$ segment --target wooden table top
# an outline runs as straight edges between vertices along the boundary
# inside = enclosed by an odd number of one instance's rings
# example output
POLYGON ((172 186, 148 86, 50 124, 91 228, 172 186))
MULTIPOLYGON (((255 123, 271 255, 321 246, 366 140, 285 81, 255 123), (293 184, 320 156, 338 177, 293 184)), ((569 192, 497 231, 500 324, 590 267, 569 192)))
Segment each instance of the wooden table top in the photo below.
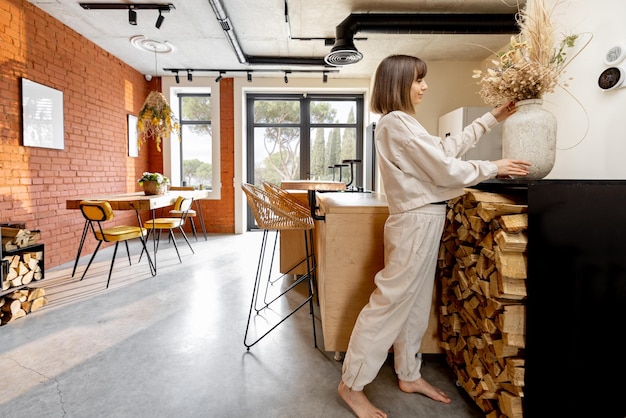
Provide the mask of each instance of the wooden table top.
POLYGON ((281 183, 281 188, 289 190, 306 190, 329 191, 341 191, 346 190, 346 185, 344 182, 332 181, 308 180, 282 180, 281 183))
POLYGON ((143 192, 126 193, 95 196, 83 196, 66 199, 66 209, 80 209, 80 202, 83 200, 105 200, 109 202, 113 210, 152 210, 173 205, 179 196, 192 197, 195 199, 200 199, 208 197, 208 190, 194 190, 190 191, 184 190, 176 190, 174 191, 169 191, 162 195, 147 195, 143 192))

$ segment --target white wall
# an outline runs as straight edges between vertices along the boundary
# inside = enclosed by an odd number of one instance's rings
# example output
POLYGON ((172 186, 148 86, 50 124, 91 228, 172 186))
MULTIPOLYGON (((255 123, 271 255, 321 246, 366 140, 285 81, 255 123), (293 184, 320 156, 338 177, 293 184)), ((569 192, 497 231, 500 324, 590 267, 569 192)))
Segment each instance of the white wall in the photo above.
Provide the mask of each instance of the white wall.
MULTIPOLYGON (((605 91, 598 87, 598 76, 608 67, 604 62, 605 53, 614 45, 620 43, 626 45, 626 26, 623 21, 626 16, 626 0, 574 0, 564 2, 556 8, 555 20, 565 33, 575 33, 580 35, 577 48, 587 44, 568 66, 564 79, 571 77, 573 80, 566 80, 569 86, 564 88, 558 88, 555 92, 544 97, 544 107, 554 113, 558 122, 556 166, 546 178, 551 179, 626 179, 626 166, 623 162, 623 158, 626 154, 626 88, 605 91)), ((621 63, 626 66, 626 60, 621 63)))
MULTIPOLYGON (((545 178, 552 179, 626 179, 626 165, 621 162, 626 153, 626 88, 603 92, 597 85, 598 76, 608 67, 604 64, 604 56, 611 47, 618 43, 626 44, 626 26, 622 20, 626 15, 626 0, 547 0, 550 4, 561 1, 552 17, 564 34, 577 33, 580 37, 577 47, 570 55, 582 48, 579 54, 569 65, 563 81, 570 85, 544 97, 544 107, 554 113, 558 122, 557 156, 554 170, 545 178)), ((426 79, 429 89, 422 103, 417 109, 419 120, 430 133, 437 134, 438 117, 459 107, 485 105, 479 95, 476 80, 472 78, 473 70, 481 68, 481 63, 448 61, 428 62, 428 73, 426 79)), ((372 80, 366 79, 353 80, 335 79, 329 76, 328 84, 323 84, 319 78, 304 79, 292 78, 286 86, 281 78, 256 78, 249 84, 244 77, 235 79, 235 154, 236 161, 234 185, 239 185, 245 177, 245 140, 244 97, 247 91, 302 91, 321 92, 359 91, 365 93, 365 108, 369 109, 369 92, 372 80)), ((240 194, 236 192, 236 233, 245 231, 245 202, 240 194)), ((366 113, 365 125, 377 120, 378 116, 366 113)), ((626 67, 626 59, 622 64, 626 67)))

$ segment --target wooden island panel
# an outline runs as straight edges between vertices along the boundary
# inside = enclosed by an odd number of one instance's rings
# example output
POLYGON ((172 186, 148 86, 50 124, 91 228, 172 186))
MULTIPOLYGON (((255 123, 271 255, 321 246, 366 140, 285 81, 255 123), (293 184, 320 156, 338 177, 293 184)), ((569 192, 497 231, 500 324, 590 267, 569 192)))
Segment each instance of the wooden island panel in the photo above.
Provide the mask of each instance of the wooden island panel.
MULTIPOLYGON (((325 351, 346 352, 351 332, 360 310, 368 301, 369 296, 375 287, 373 279, 375 275, 384 265, 383 241, 384 225, 388 215, 387 203, 383 195, 372 193, 319 193, 317 197, 319 202, 321 213, 326 216, 324 221, 316 221, 316 254, 318 265, 318 286, 325 351)), ((433 304, 429 320, 429 326, 422 343, 421 353, 442 353, 439 346, 440 336, 439 331, 437 285, 433 294, 433 304)))

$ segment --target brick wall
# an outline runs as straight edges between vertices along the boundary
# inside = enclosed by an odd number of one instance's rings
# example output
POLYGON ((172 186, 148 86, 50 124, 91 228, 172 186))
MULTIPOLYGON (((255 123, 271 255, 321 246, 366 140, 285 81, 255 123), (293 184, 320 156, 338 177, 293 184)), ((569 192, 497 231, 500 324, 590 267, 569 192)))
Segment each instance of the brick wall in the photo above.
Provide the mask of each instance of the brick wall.
POLYGON ((234 233, 235 229, 234 200, 234 192, 233 179, 235 178, 234 167, 234 83, 232 78, 223 78, 220 82, 220 142, 221 172, 220 179, 222 184, 221 195, 221 200, 204 200, 201 202, 207 230, 214 232, 225 233, 234 233))
MULTIPOLYGON (((41 230, 41 240, 45 245, 45 266, 50 268, 72 260, 75 256, 83 225, 80 212, 64 209, 68 197, 139 191, 136 181, 144 171, 163 171, 162 155, 156 151, 153 143, 147 143, 140 148, 138 159, 127 156, 127 114, 137 114, 150 90, 160 88, 160 79, 156 78, 147 84, 142 74, 122 62, 25 0, 0 0, 0 130, 0 222, 25 222, 27 228, 41 230), (22 146, 21 110, 21 77, 62 91, 64 98, 64 149, 60 150, 22 146)), ((221 202, 205 201, 208 230, 212 232, 234 232, 234 201, 231 187, 234 163, 233 151, 232 82, 224 79, 222 85, 226 90, 230 110, 221 110, 226 119, 222 123, 222 164, 224 191, 221 202)), ((134 211, 115 213, 117 223, 137 223, 134 211)), ((91 241, 83 254, 91 252, 96 245, 91 241)))

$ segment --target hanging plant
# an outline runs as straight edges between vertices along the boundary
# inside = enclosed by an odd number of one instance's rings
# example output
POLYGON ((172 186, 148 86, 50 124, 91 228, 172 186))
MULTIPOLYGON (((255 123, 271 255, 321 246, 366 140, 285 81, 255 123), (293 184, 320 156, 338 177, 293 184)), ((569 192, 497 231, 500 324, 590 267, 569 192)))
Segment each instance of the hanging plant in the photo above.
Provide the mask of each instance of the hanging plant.
POLYGON ((162 93, 153 90, 146 99, 139 113, 137 125, 138 135, 138 148, 149 139, 153 139, 159 152, 161 151, 161 145, 162 141, 170 137, 174 130, 180 139, 180 126, 170 106, 162 93))

